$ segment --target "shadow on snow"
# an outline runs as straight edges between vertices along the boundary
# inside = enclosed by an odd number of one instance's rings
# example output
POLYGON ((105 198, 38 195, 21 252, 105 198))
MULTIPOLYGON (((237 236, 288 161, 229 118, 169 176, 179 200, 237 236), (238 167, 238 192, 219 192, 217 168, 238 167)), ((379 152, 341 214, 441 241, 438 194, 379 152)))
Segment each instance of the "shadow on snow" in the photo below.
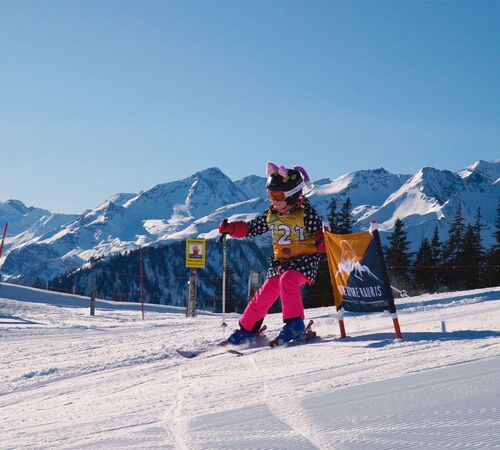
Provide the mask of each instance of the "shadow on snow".
MULTIPOLYGON (((402 331, 403 338, 403 342, 423 342, 450 341, 473 340, 485 339, 495 337, 500 337, 500 332, 492 330, 461 330, 449 332, 406 332, 402 331)), ((336 340, 339 342, 370 342, 366 347, 371 348, 384 347, 395 343, 395 337, 394 333, 376 333, 352 337, 350 336, 336 340)))
POLYGON ((21 325, 19 324, 28 325, 37 325, 41 323, 37 322, 36 322, 21 318, 21 317, 10 315, 0 314, 0 325, 21 325))

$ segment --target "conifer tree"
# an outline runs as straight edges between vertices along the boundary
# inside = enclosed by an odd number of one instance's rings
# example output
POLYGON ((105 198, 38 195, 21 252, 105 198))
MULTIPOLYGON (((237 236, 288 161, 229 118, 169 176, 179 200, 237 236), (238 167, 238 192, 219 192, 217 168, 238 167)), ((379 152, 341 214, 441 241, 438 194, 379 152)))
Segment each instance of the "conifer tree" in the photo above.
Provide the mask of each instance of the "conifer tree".
POLYGON ((489 286, 496 286, 500 285, 500 217, 500 197, 499 195, 497 205, 497 215, 495 225, 496 230, 494 234, 495 238, 495 242, 492 246, 487 255, 486 263, 488 267, 487 270, 486 284, 489 286))
POLYGON ((461 206, 460 203, 455 211, 449 231, 448 239, 445 241, 443 249, 443 278, 444 282, 449 289, 457 289, 461 283, 462 272, 458 267, 461 263, 464 232, 464 224, 462 216, 461 206))
MULTIPOLYGON (((43 283, 39 277, 37 277, 34 282, 33 285, 34 288, 43 289, 44 286, 43 283)), ((51 289, 57 290, 51 285, 53 284, 49 284, 49 290, 53 290, 51 289)))
POLYGON ((473 258, 476 258, 476 275, 475 273, 477 287, 484 287, 486 280, 487 275, 484 267, 486 263, 486 252, 483 246, 482 239, 482 232, 485 226, 482 222, 481 208, 478 207, 473 228, 474 233, 473 250, 473 258))
POLYGON ((417 253, 414 267, 415 269, 414 273, 415 277, 414 282, 417 291, 421 293, 426 292, 435 292, 437 288, 434 275, 435 270, 435 261, 432 246, 428 238, 424 238, 417 253))
POLYGON ((395 222, 393 232, 388 238, 389 245, 386 251, 386 262, 391 282, 400 289, 408 289, 409 283, 408 268, 410 259, 409 248, 410 244, 407 238, 407 233, 404 229, 404 222, 398 217, 395 222))
POLYGON ((497 206, 497 216, 495 225, 496 229, 495 235, 496 241, 496 247, 497 249, 500 248, 500 196, 498 197, 497 206))
POLYGON ((339 214, 337 211, 337 203, 336 199, 332 197, 332 199, 329 206, 329 211, 327 219, 328 219, 328 223, 330 230, 330 232, 337 234, 338 234, 339 230, 339 214))
POLYGON ((433 235, 430 243, 432 255, 433 265, 434 266, 431 275, 433 290, 436 291, 440 288, 443 282, 442 263, 442 249, 443 245, 439 237, 438 226, 436 225, 434 229, 433 235))
POLYGON ((466 228, 463 239, 462 244, 460 264, 461 268, 461 275, 460 280, 458 283, 458 287, 466 289, 476 288, 481 286, 481 271, 479 270, 481 261, 481 250, 478 241, 477 231, 474 225, 469 224, 466 228))
POLYGON ((458 265, 461 257, 461 250, 464 231, 464 224, 461 209, 461 205, 459 205, 456 210, 450 226, 448 240, 444 243, 443 254, 443 259, 445 264, 450 265, 458 265))
POLYGON ((348 234, 352 232, 353 220, 351 210, 352 204, 350 198, 348 197, 343 204, 340 214, 339 227, 338 234, 348 234))

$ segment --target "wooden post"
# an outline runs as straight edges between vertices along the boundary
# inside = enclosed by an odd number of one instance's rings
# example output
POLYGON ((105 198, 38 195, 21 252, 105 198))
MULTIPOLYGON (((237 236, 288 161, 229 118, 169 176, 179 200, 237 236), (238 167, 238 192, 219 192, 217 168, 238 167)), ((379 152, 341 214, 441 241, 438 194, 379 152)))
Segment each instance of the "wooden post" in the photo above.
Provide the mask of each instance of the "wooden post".
POLYGON ((91 316, 95 316, 96 296, 96 285, 95 278, 92 282, 91 288, 90 305, 90 314, 91 316))
POLYGON ((145 319, 144 306, 144 264, 142 247, 139 248, 140 262, 140 289, 141 305, 142 317, 143 321, 145 319))
POLYGON ((196 285, 197 273, 195 268, 193 268, 191 274, 189 282, 188 299, 186 307, 186 317, 195 317, 196 315, 197 303, 196 294, 196 285))

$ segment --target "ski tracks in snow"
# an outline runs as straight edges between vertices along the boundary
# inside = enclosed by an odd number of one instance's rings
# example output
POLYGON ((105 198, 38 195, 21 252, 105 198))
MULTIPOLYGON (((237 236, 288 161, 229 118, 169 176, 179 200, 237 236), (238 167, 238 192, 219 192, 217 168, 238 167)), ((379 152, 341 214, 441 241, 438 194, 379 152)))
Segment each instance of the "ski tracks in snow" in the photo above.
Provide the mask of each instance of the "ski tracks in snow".
MULTIPOLYGON (((293 388, 290 389, 291 395, 285 399, 273 397, 269 384, 264 376, 262 379, 263 392, 262 397, 263 402, 268 408, 274 417, 285 424, 292 430, 304 439, 303 443, 297 441, 297 450, 311 448, 319 449, 324 448, 317 440, 318 433, 316 433, 315 427, 301 403, 302 402, 293 396, 293 388)), ((249 354, 247 359, 256 371, 260 373, 261 371, 254 357, 249 354)))
POLYGON ((185 398, 187 394, 188 386, 184 379, 182 366, 179 366, 177 370, 177 381, 178 385, 176 387, 177 393, 175 401, 171 408, 166 412, 161 421, 162 425, 165 429, 176 449, 179 450, 195 449, 196 448, 189 437, 189 430, 188 421, 183 413, 183 406, 185 398))

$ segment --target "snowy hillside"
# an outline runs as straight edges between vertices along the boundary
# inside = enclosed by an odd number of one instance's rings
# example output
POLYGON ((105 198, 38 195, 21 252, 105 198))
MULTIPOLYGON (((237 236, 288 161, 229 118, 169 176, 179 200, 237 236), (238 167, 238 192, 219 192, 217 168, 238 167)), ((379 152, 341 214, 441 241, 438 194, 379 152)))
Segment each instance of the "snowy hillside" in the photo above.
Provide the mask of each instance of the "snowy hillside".
POLYGON ((0 202, 0 232, 3 233, 4 225, 8 223, 8 232, 5 244, 3 257, 0 261, 1 265, 10 249, 22 246, 27 243, 32 243, 45 238, 62 227, 74 221, 79 216, 68 214, 55 214, 41 208, 29 207, 18 200, 8 200, 4 202, 0 202))
MULTIPOLYGON (((13 220, 4 257, 2 272, 13 277, 19 277, 29 283, 37 277, 46 280, 86 262, 90 258, 133 249, 137 247, 193 237, 213 238, 218 236, 217 226, 223 218, 247 220, 265 209, 268 203, 265 193, 265 177, 251 176, 233 182, 217 168, 209 168, 185 179, 159 185, 138 194, 118 194, 105 201, 93 210, 86 211, 78 218, 52 214, 7 201, 0 210, 0 224, 13 220)), ((379 223, 382 234, 390 232, 398 216, 406 222, 413 251, 417 248, 423 235, 429 237, 437 224, 442 239, 446 238, 451 218, 457 206, 461 205, 465 223, 472 222, 479 206, 484 220, 483 241, 486 246, 491 246, 496 213, 497 199, 499 195, 500 161, 479 161, 456 173, 432 168, 422 168, 414 176, 392 174, 383 169, 363 170, 343 175, 333 180, 323 179, 317 182, 315 190, 308 196, 326 222, 332 197, 336 199, 339 209, 347 197, 351 198, 356 229, 367 229, 373 219, 379 223)))
MULTIPOLYGON (((0 449, 72 449, 76 448, 125 449, 229 450, 272 449, 341 449, 360 450, 466 448, 494 449, 500 447, 500 288, 399 299, 397 303, 404 341, 395 342, 390 318, 382 314, 362 315, 348 314, 345 318, 349 338, 338 339, 338 326, 331 307, 305 311, 313 320, 322 340, 293 347, 243 349, 240 358, 216 347, 191 360, 180 357, 175 348, 196 349, 217 343, 225 334, 219 315, 201 315, 187 319, 182 309, 147 305, 144 322, 137 304, 98 301, 96 317, 89 316, 88 299, 6 284, 0 285, 0 364, 0 449)), ((266 320, 272 338, 282 325, 280 315, 270 315, 266 320)), ((237 325, 238 315, 228 316, 229 329, 237 325)))

